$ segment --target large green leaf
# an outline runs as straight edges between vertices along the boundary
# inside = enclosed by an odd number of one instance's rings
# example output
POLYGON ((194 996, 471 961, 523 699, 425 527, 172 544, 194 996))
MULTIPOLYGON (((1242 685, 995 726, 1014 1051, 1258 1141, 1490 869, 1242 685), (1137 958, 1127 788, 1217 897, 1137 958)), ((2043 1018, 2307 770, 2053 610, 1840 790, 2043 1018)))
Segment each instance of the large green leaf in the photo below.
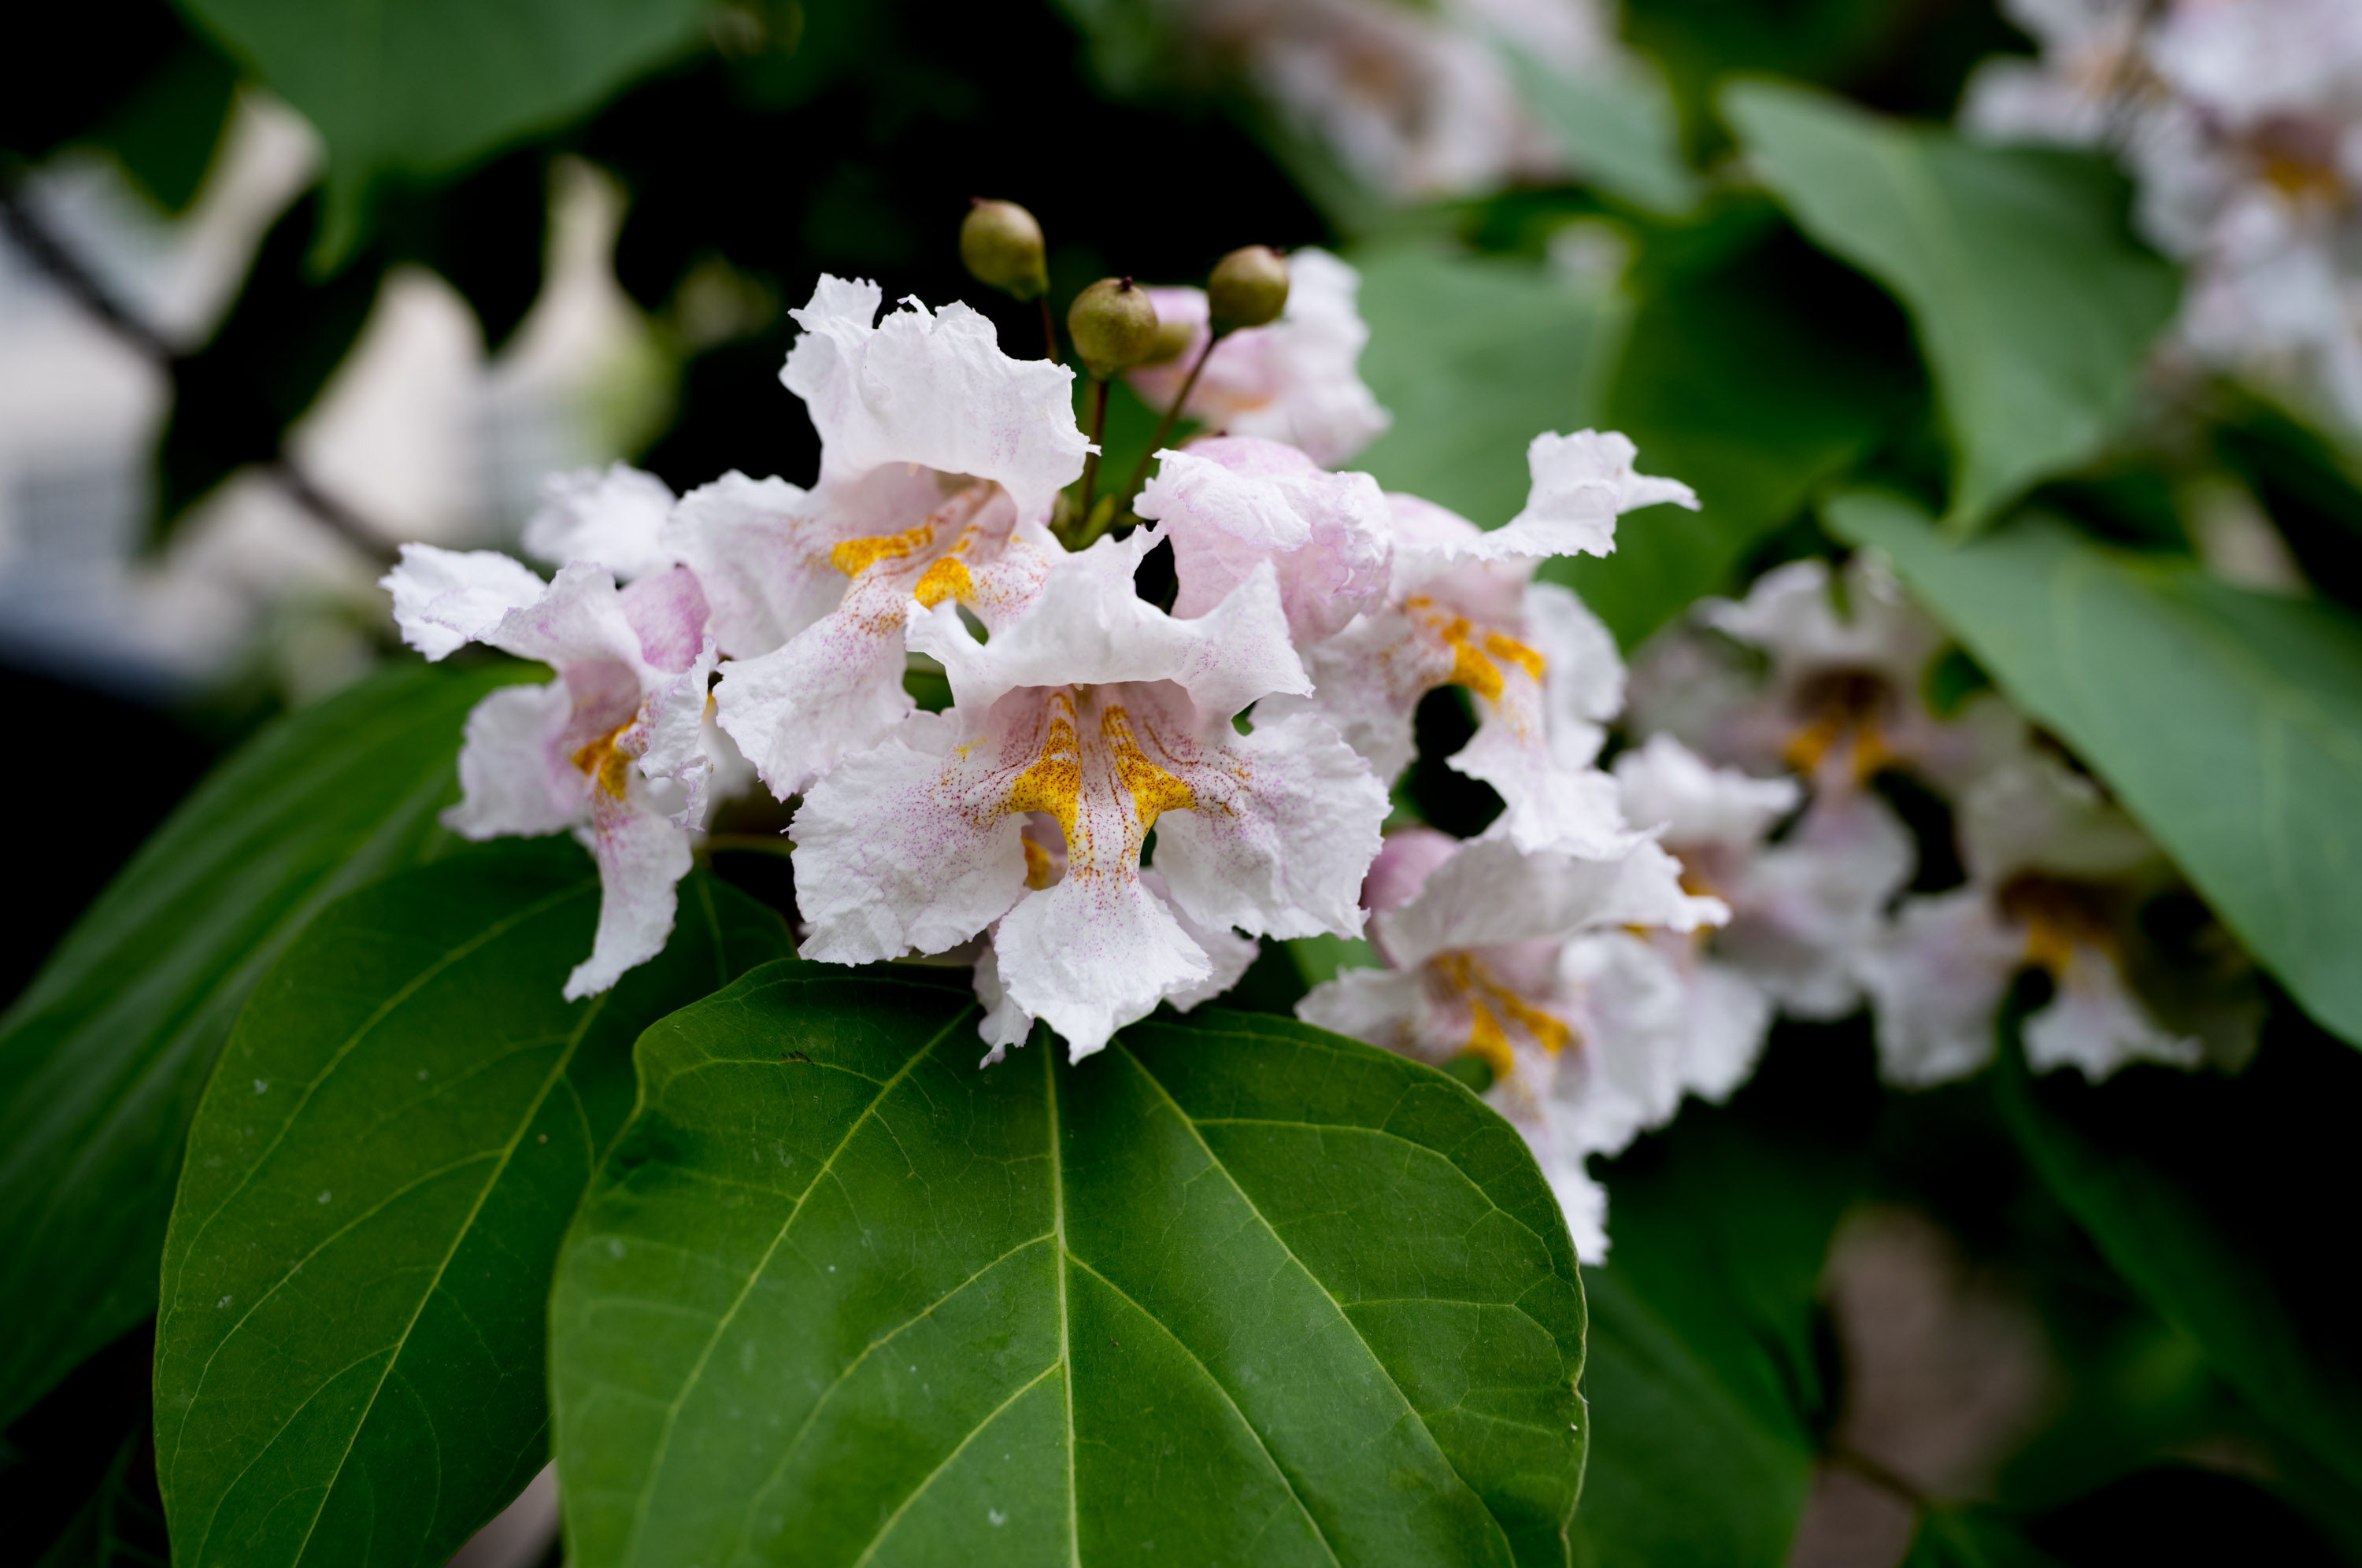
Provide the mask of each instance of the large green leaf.
POLYGON ((364 193, 381 175, 446 176, 505 143, 586 113, 627 81, 681 51, 694 39, 703 0, 502 0, 496 4, 427 0, 388 6, 370 0, 178 0, 182 8, 315 125, 327 145, 330 212, 318 246, 322 259, 337 259, 358 235, 364 193))
POLYGON ((409 863, 437 831, 433 814, 458 792, 454 762, 465 712, 491 688, 534 673, 523 665, 455 671, 408 665, 269 726, 200 785, 83 917, 0 1026, 0 1318, 11 1330, 0 1345, 0 1421, 23 1409, 77 1363, 154 1310, 159 1258, 188 1122, 216 1053, 254 981, 319 909, 355 887, 409 863))
POLYGON ((1603 422, 1635 440, 1645 472, 1679 479, 1697 491, 1700 509, 1657 506, 1620 525, 1611 558, 1564 558, 1546 564, 1542 575, 1573 586, 1628 649, 1703 595, 1729 591, 1749 550, 1803 509, 1816 488, 1841 474, 1879 439, 1896 404, 1908 399, 1893 372, 1801 316, 1794 302, 1762 285, 1760 253, 1751 252, 1733 267, 1674 282, 1640 305, 1606 399, 1603 422))
POLYGON ((1581 1293, 1563 1220, 1520 1138, 1459 1086, 1425 1066, 1273 1016, 1224 1013, 1134 1025, 1106 1052, 1071 1069, 1044 1037, 983 1071, 972 996, 917 972, 839 977, 774 966, 665 1021, 640 1043, 641 1105, 568 1239, 552 1311, 557 1446, 570 1561, 588 1568, 614 1563, 1562 1562, 1583 1452, 1581 1293))
POLYGON ((2077 154, 1967 144, 1942 131, 1903 126, 1809 89, 1755 81, 1728 88, 1721 101, 1756 170, 1815 241, 1887 285, 1910 310, 1958 456, 1948 524, 1973 529, 2036 480, 2078 466, 2093 453, 2131 397, 2147 346, 2172 315, 2179 287, 2172 267, 2138 246, 2125 230, 2124 182, 2103 164, 2077 154))
POLYGON ((2066 739, 2150 832, 2232 930, 2320 1021, 2362 1045, 2362 624, 2345 610, 2231 589, 2181 560, 2149 560, 2105 548, 2048 516, 2026 515, 1986 539, 1954 547, 1906 501, 1855 494, 1832 500, 1826 518, 1838 535, 1885 549, 1909 584, 2029 716, 2066 739))
POLYGON ((1363 274, 1359 305, 1373 332, 1362 362, 1363 377, 1394 417, 1391 428, 1350 465, 1374 474, 1387 490, 1410 491, 1462 513, 1484 527, 1500 526, 1524 506, 1530 482, 1525 453, 1532 436, 1545 430, 1567 432, 1593 424, 1623 329, 1626 308, 1612 289, 1574 284, 1518 259, 1473 258, 1408 244, 1363 250, 1353 258, 1363 274))
POLYGON ((238 1023, 200 1107, 165 1253, 156 1366, 158 1466, 179 1559, 189 1564, 441 1563, 546 1462, 545 1321, 551 1273, 567 1222, 633 1101, 632 1043, 649 1023, 790 948, 779 916, 701 872, 682 884, 680 918, 666 952, 604 995, 568 1004, 559 995, 568 972, 589 950, 601 893, 595 870, 578 846, 563 839, 483 846, 356 892, 316 919, 273 969, 238 1023))
POLYGON ((1623 62, 1621 70, 1569 77, 1518 50, 1504 47, 1502 52, 1517 78, 1522 97, 1571 160, 1577 176, 1612 195, 1654 213, 1680 215, 1696 205, 1702 184, 1683 158, 1677 109, 1661 72, 1639 57, 1623 62))

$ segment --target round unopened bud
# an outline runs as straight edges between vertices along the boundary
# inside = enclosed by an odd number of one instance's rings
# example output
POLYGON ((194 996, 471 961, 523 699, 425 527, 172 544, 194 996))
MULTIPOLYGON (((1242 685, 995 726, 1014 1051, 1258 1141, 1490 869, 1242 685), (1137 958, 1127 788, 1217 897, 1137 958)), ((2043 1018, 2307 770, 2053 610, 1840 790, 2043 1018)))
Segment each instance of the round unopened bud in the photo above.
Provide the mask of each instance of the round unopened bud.
POLYGON ((976 198, 960 228, 959 248, 963 263, 974 277, 1024 302, 1047 292, 1044 238, 1039 224, 1027 209, 1011 202, 976 198))
POLYGON ((1187 348, 1197 333, 1198 324, 1186 319, 1170 319, 1160 315, 1155 340, 1142 364, 1150 365, 1164 364, 1176 359, 1187 348))
POLYGON ((1208 293, 1211 323, 1219 330, 1263 326, 1279 317, 1286 304, 1290 284, 1286 259, 1269 246, 1252 246, 1234 250, 1217 262, 1209 279, 1208 293))
POLYGON ((1148 293, 1128 278, 1108 278, 1092 283, 1078 295, 1068 312, 1067 326, 1077 352, 1091 373, 1103 380, 1144 360, 1156 346, 1159 323, 1148 293))

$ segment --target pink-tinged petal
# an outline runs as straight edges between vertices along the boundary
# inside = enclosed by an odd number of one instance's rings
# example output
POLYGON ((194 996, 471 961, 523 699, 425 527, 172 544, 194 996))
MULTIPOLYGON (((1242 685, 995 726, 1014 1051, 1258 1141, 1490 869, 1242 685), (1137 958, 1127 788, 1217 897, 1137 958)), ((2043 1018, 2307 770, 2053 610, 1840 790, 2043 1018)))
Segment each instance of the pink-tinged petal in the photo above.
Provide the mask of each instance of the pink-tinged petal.
POLYGON ((1048 1022, 1068 1043, 1070 1060, 1077 1061, 1103 1048, 1116 1030, 1148 1014, 1162 999, 1206 984, 1212 977, 1211 962, 1162 901, 1135 875, 1076 875, 1072 869, 1055 887, 1026 896, 1001 922, 994 940, 1002 982, 1011 1001, 1032 1016, 1048 1022))
POLYGON ((1335 635, 1306 650, 1303 658, 1313 688, 1309 695, 1272 696, 1256 706, 1258 722, 1272 722, 1303 712, 1323 717, 1355 751, 1364 757, 1379 779, 1391 782, 1409 766, 1415 755, 1414 715, 1421 695, 1450 679, 1454 668, 1453 650, 1428 635, 1406 614, 1388 609, 1363 615, 1335 635))
POLYGON ((1889 1083, 1920 1088, 1970 1076, 1990 1061, 1995 1049, 1997 1011, 2025 952, 2024 936, 1997 921, 1986 890, 1971 886, 1933 897, 1905 900, 1886 933, 1858 959, 1861 981, 1873 1004, 1881 1073, 1889 1083))
POLYGON ((1161 413, 1171 406, 1205 346, 1209 330, 1209 306, 1205 292, 1195 287, 1151 286, 1146 291, 1161 327, 1187 324, 1191 331, 1186 348, 1171 359, 1151 365, 1137 366, 1122 373, 1126 381, 1143 403, 1161 413))
POLYGON ((592 854, 601 872, 602 897, 591 955, 571 972, 562 993, 568 1001, 609 989, 624 973, 660 953, 671 933, 677 910, 677 883, 691 867, 691 853, 686 830, 627 799, 619 801, 602 790, 592 790, 590 823, 577 829, 577 836, 592 854))
POLYGON ((1692 845, 1721 845, 1749 853, 1800 803, 1802 789, 1792 778, 1757 778, 1734 768, 1713 767, 1670 734, 1658 734, 1617 757, 1613 769, 1627 820, 1646 830, 1661 830, 1664 841, 1683 852, 1692 845))
POLYGON ((1137 598, 1131 580, 1146 541, 1137 535, 1126 541, 1100 540, 1088 550, 1057 560, 1032 609, 986 644, 977 643, 947 602, 911 620, 910 646, 942 662, 960 710, 981 713, 1014 688, 1170 680, 1184 687, 1203 712, 1228 717, 1266 693, 1308 691, 1311 686, 1289 638, 1275 575, 1267 563, 1259 566, 1209 614, 1192 621, 1175 620, 1137 598))
POLYGON ((833 538, 822 541, 808 493, 776 478, 756 481, 734 470, 681 498, 664 532, 665 549, 695 571, 709 602, 712 632, 724 656, 748 658, 773 649, 833 609, 844 592, 845 578, 827 558, 833 538))
POLYGON ((1447 760, 1454 770, 1490 784, 1502 798, 1506 810, 1488 831, 1529 852, 1554 852, 1603 860, 1622 856, 1648 835, 1628 827, 1621 812, 1619 793, 1611 777, 1581 762, 1570 767, 1552 756, 1548 737, 1522 732, 1510 721, 1487 712, 1469 745, 1447 760))
POLYGON ((956 302, 933 313, 913 299, 873 326, 881 295, 875 284, 823 277, 809 304, 790 313, 803 329, 781 373, 782 382, 803 398, 822 442, 822 485, 846 483, 887 464, 911 464, 1000 483, 1026 520, 1046 519, 1057 491, 1080 475, 1088 446, 1072 414, 1072 371, 1042 359, 1014 360, 999 351, 990 321, 956 302))
MULTIPOLYGON (((1572 738, 1584 734, 1585 726, 1605 723, 1624 708, 1626 671, 1613 634, 1571 591, 1554 583, 1536 582, 1527 587, 1523 605, 1525 638, 1545 657, 1545 714, 1559 755, 1567 755, 1572 738)), ((1598 741, 1587 738, 1580 745, 1585 763, 1596 753, 1598 741)))
POLYGON ((1261 440, 1229 438, 1197 442, 1185 451, 1162 453, 1163 463, 1138 500, 1139 515, 1161 523, 1156 534, 1173 546, 1179 585, 1173 613, 1186 619, 1205 613, 1242 582, 1257 562, 1268 558, 1275 567, 1291 633, 1301 645, 1320 641, 1381 601, 1390 579, 1393 524, 1385 498, 1367 474, 1328 474, 1294 448, 1261 440))
POLYGON ((606 567, 619 582, 628 582, 674 564, 660 537, 675 500, 668 486, 653 475, 617 462, 605 470, 587 469, 546 476, 542 482, 539 506, 525 526, 523 541, 526 552, 556 568, 579 560, 606 567))
POLYGON ((1361 933, 1360 889, 1380 845, 1380 827, 1390 809, 1386 790, 1324 721, 1306 713, 1226 737, 1219 747, 1184 739, 1149 752, 1153 760, 1191 790, 1195 807, 1160 818, 1157 865, 1169 880, 1176 905, 1201 925, 1283 937, 1361 933))
POLYGON ((443 824, 472 840, 509 835, 536 835, 563 830, 582 820, 588 805, 589 778, 565 761, 557 745, 572 712, 573 700, 562 680, 541 685, 504 687, 487 695, 469 714, 458 766, 464 798, 442 814, 443 824))
POLYGON ((1461 850, 1463 842, 1428 826, 1408 826, 1386 834, 1382 847, 1364 880, 1362 905, 1374 913, 1389 912, 1408 903, 1418 894, 1431 873, 1461 850))
POLYGON ((1552 854, 1525 855, 1505 839, 1479 839, 1429 874, 1418 893, 1404 907, 1371 920, 1374 938, 1397 965, 1412 967, 1440 953, 1568 936, 1585 930, 1628 925, 1665 925, 1686 931, 1727 918, 1727 911, 1718 900, 1687 895, 1680 889, 1680 867, 1655 844, 1644 841, 1620 860, 1591 860, 1552 854))
MULTIPOLYGON (((1358 275, 1352 267, 1325 251, 1307 248, 1290 254, 1290 297, 1280 319, 1265 326, 1233 332, 1213 349, 1184 413, 1207 430, 1276 441, 1298 447, 1321 466, 1333 466, 1354 456, 1392 422, 1358 374, 1358 360, 1369 333, 1357 310, 1358 275)), ((1132 372, 1132 385, 1153 407, 1166 408, 1205 342, 1199 335, 1177 359, 1132 372)), ((1203 321, 1203 294, 1190 289, 1173 301, 1175 320, 1203 321)))
POLYGON ((476 639, 515 656, 549 664, 575 680, 574 667, 592 664, 613 665, 627 673, 635 689, 649 666, 609 572, 603 568, 578 561, 564 568, 534 602, 512 610, 476 639))
POLYGON ((1513 620, 1521 613, 1525 585, 1530 577, 1530 562, 1498 565, 1475 559, 1485 534, 1477 525, 1440 505, 1405 492, 1387 492, 1386 499, 1393 523, 1395 552, 1390 598, 1397 602, 1423 589, 1475 619, 1496 624, 1513 620), (1454 580, 1448 585, 1429 586, 1449 573, 1454 580))
POLYGON ((679 799, 666 798, 664 809, 684 826, 701 826, 707 811, 706 793, 714 772, 707 745, 711 704, 707 684, 718 659, 710 636, 686 668, 654 679, 645 690, 636 723, 622 741, 628 752, 637 755, 639 770, 653 786, 676 786, 681 792, 679 799))
POLYGON ((1424 1059, 1427 1054, 1417 1047, 1420 1035, 1416 1026, 1424 1004, 1422 980, 1417 970, 1355 968, 1340 971, 1334 977, 1315 987, 1295 1005, 1297 1016, 1308 1023, 1376 1045, 1424 1059))
POLYGON ((392 597, 394 616, 404 643, 437 662, 468 642, 481 639, 511 612, 536 603, 546 587, 531 569, 508 556, 493 551, 456 552, 421 544, 403 545, 399 564, 380 581, 392 597))
POLYGON ((1851 1012, 1860 999, 1860 957, 1885 929, 1885 910, 1912 878, 1916 850, 1908 830, 1882 799, 1865 791, 1837 791, 1819 794, 1788 837, 1759 855, 1727 891, 1734 906, 1734 918, 1717 939, 1717 954, 1748 975, 1794 1017, 1830 1021, 1851 1012))
MULTIPOLYGON (((791 826, 799 907, 811 932, 800 951, 808 959, 852 965, 944 950, 966 940, 1006 913, 1027 891, 1027 868, 1020 818, 1001 811, 1015 767, 1002 764, 1003 746, 960 745, 957 724, 947 716, 916 715, 878 745, 847 757, 807 793, 791 826)), ((1032 736, 1009 735, 1007 745, 1030 761, 1032 736)))
POLYGON ((849 754, 875 742, 916 709, 902 683, 904 666, 900 604, 865 613, 855 604, 828 616, 768 654, 727 663, 714 692, 721 724, 755 765, 765 785, 781 801, 803 792, 849 754))
POLYGON ((642 578, 619 591, 619 599, 625 619, 638 639, 644 659, 656 670, 677 674, 689 668, 708 644, 708 606, 697 576, 687 568, 674 568, 642 578))
POLYGON ((1528 450, 1531 484, 1527 506, 1506 526, 1485 536, 1471 550, 1476 559, 1499 559, 1576 554, 1604 556, 1613 551, 1616 519, 1620 513, 1667 502, 1695 511, 1699 502, 1688 486, 1678 481, 1637 474, 1632 466, 1638 453, 1629 440, 1618 433, 1586 430, 1566 436, 1546 433, 1535 436, 1528 450))

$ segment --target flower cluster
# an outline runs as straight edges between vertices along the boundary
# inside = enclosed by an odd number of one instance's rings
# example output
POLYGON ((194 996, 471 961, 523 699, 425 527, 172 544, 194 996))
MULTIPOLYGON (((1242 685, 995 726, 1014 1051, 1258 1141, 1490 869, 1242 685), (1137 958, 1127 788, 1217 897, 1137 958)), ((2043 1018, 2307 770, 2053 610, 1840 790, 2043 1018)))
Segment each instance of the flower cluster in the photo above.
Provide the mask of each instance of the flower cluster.
POLYGON ((2235 1069, 2254 1052, 2261 1009, 2249 967, 2136 824, 2087 773, 1986 689, 1938 712, 1928 692, 1944 667, 1945 640, 1874 556, 1862 555, 1838 574, 1816 558, 1769 571, 1742 602, 1707 601, 1650 648, 1636 673, 1629 723, 1648 742, 1618 760, 1634 810, 1669 823, 1665 840, 1733 911, 1711 954, 1728 988, 1759 995, 1751 1014, 1726 1003, 1726 1017, 1760 1021, 1774 1009, 1803 1019, 1831 1020, 1870 1002, 1883 1076, 1915 1088, 1970 1076, 1993 1057, 1998 1019, 2016 975, 2029 967, 2047 975, 2053 993, 2024 1021, 2026 1058, 2036 1071, 2073 1066, 2096 1081, 2135 1060, 2235 1069), (1893 773, 1949 811, 1951 838, 1965 876, 1945 889, 1922 875, 1913 836, 1872 781, 1893 773), (1800 799, 1804 807, 1767 846, 1761 834, 1800 799), (1714 774, 1688 748, 1738 771, 1714 774))
POLYGON ((2189 349, 2205 363, 2258 376, 2323 405, 2350 427, 2362 428, 2362 9, 2345 0, 2012 0, 2003 8, 2044 46, 2041 62, 1996 61, 1979 70, 1963 105, 1968 127, 1993 138, 2118 148, 2140 185, 2139 221, 2150 240, 2193 269, 2180 332, 2189 349))

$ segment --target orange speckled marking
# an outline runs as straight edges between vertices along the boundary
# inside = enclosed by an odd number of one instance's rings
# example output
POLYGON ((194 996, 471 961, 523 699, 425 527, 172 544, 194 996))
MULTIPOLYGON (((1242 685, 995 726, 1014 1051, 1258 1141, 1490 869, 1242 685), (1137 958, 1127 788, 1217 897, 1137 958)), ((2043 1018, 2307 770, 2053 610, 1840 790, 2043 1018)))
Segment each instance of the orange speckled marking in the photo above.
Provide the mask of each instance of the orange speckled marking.
POLYGON ((932 609, 946 599, 966 601, 974 596, 974 582, 966 566, 954 556, 947 555, 930 566, 912 590, 913 596, 925 607, 932 609))
POLYGON ((1191 787, 1150 761, 1133 738, 1126 711, 1120 706, 1109 706, 1101 717, 1102 738, 1113 755, 1114 767, 1132 799, 1142 828, 1146 831, 1165 810, 1192 810, 1196 803, 1191 787))
POLYGON ((1062 690, 1049 698, 1053 710, 1049 734, 1036 760, 1017 778, 1002 808, 1006 812, 1041 811, 1056 819, 1071 845, 1076 835, 1081 778, 1079 745, 1071 697, 1062 690))

